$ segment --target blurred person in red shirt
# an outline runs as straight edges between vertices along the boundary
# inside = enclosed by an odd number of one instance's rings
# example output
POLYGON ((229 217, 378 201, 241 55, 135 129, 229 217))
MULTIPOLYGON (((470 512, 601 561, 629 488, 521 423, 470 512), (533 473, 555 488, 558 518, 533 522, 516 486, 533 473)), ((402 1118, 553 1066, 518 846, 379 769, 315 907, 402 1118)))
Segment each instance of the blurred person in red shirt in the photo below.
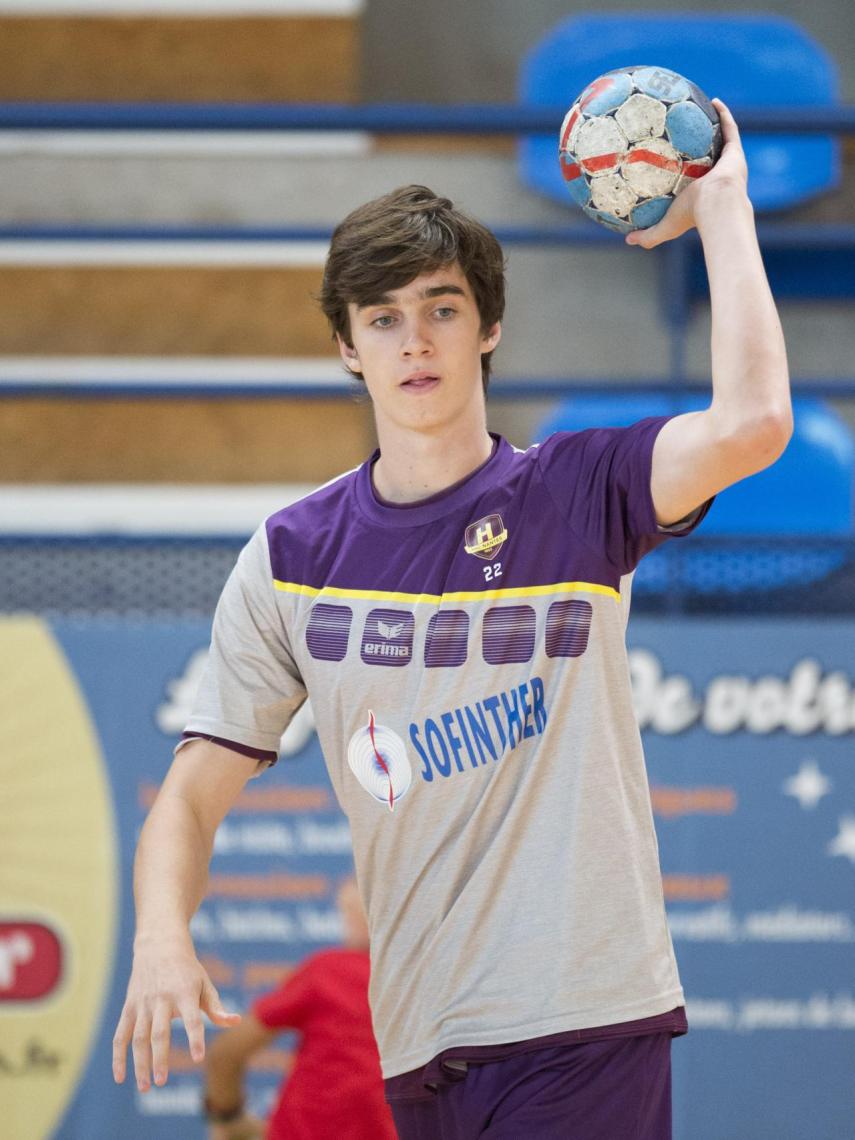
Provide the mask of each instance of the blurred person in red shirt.
POLYGON ((312 954, 272 992, 258 999, 240 1023, 219 1033, 207 1051, 205 1111, 209 1122, 208 1140, 386 1140, 397 1138, 391 1112, 385 1101, 377 1046, 374 1038, 367 994, 369 978, 368 927, 354 879, 347 879, 339 891, 337 901, 344 928, 344 946, 312 954), (289 1030, 301 1034, 291 1073, 283 1082, 268 1124, 244 1111, 243 1076, 252 1055, 269 1046, 278 1033, 289 1030))

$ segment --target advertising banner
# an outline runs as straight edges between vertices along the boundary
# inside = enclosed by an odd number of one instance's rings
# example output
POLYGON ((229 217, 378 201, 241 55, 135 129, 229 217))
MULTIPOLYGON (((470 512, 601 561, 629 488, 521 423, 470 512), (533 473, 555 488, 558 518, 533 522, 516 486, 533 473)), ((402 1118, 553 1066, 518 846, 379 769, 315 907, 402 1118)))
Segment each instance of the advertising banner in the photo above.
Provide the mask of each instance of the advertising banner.
POLYGON ((636 707, 645 743, 670 925, 687 1000, 690 1033, 673 1047, 675 1134, 681 1140, 846 1140, 855 1120, 855 813, 855 624, 851 620, 639 619, 630 621, 630 658, 636 707))
MULTIPOLYGON (((686 1140, 846 1140, 855 1115, 855 621, 634 618, 630 624, 630 669, 649 770, 669 919, 687 999, 690 1034, 674 1043, 675 1138, 686 1140)), ((200 1078, 180 1026, 174 1026, 171 1075, 167 1086, 139 1095, 131 1078, 115 1087, 110 1074, 111 1037, 124 999, 133 937, 132 862, 136 839, 187 717, 206 651, 209 627, 202 621, 81 621, 0 618, 0 714, 4 731, 0 881, 0 1098, 8 1140, 77 1140, 92 1136, 147 1140, 204 1137, 200 1078)), ((284 736, 280 763, 251 783, 217 834, 208 895, 192 924, 197 950, 229 1009, 243 1010, 310 953, 342 938, 334 893, 351 868, 349 829, 335 802, 307 706, 284 736)), ((285 1034, 255 1060, 248 1084, 249 1108, 263 1116, 289 1064, 294 1041, 285 1034)))

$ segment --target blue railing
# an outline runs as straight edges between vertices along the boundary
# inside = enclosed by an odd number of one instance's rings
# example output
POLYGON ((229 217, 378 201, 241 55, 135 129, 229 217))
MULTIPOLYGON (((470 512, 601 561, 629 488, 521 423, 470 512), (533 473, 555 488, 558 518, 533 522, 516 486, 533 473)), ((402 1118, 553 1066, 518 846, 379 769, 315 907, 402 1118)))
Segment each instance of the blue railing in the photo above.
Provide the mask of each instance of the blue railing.
MULTIPOLYGON (((429 133, 498 135, 555 134, 568 107, 476 103, 441 106, 415 103, 384 103, 371 105, 248 103, 168 103, 0 102, 0 129, 6 130, 285 131, 358 131, 387 134, 429 133)), ((738 107, 733 110, 743 130, 783 133, 855 133, 855 106, 738 107)))
MULTIPOLYGON (((60 380, 6 377, 0 379, 0 398, 72 397, 76 399, 115 400, 149 398, 155 399, 203 397, 210 400, 295 398, 338 400, 363 394, 356 381, 348 379, 342 370, 342 378, 321 381, 286 379, 261 382, 251 378, 241 382, 239 376, 227 381, 168 379, 153 372, 150 379, 92 381, 84 379, 60 380)), ((710 395, 710 381, 637 378, 631 381, 613 381, 608 378, 529 377, 523 378, 495 378, 490 383, 489 400, 550 400, 577 395, 665 395, 677 398, 687 395, 710 395)), ((855 378, 796 378, 791 381, 792 395, 833 399, 855 399, 855 378)))
MULTIPOLYGON (((19 225, 0 225, 0 241, 87 241, 108 243, 122 241, 165 241, 189 244, 203 242, 265 242, 328 241, 332 233, 332 226, 245 226, 149 224, 121 224, 101 225, 58 223, 28 223, 19 225)), ((796 249, 855 248, 855 224, 837 223, 790 223, 759 221, 757 228, 761 246, 772 249, 796 249)), ((599 245, 621 249, 625 246, 622 236, 589 223, 553 226, 532 225, 528 226, 494 225, 491 229, 503 245, 547 246, 560 245, 599 245)), ((687 235, 685 240, 688 245, 698 241, 693 235, 687 235)))

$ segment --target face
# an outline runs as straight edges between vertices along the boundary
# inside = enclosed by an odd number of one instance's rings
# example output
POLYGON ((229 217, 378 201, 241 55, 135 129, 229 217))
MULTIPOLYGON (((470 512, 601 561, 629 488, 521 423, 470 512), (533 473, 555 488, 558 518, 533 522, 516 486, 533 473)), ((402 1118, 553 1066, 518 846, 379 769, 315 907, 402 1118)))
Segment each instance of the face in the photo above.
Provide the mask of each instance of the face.
POLYGON ((502 332, 498 323, 484 336, 475 298, 465 276, 456 263, 416 277, 412 282, 381 297, 378 302, 364 307, 349 304, 352 347, 338 338, 341 355, 348 367, 361 374, 371 395, 380 439, 392 431, 436 431, 467 416, 483 421, 484 403, 480 356, 496 347, 502 332))

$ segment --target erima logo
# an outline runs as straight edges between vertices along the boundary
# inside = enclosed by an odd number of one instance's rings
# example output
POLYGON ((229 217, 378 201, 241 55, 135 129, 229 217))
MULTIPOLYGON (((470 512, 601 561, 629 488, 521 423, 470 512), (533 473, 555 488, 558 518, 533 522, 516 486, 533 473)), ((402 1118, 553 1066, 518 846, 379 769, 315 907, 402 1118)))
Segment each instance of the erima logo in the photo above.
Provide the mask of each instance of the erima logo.
POLYGON ((406 644, 392 644, 395 640, 400 638, 407 628, 407 621, 395 622, 385 621, 379 618, 376 621, 377 634, 383 641, 366 641, 363 645, 363 655, 374 657, 401 658, 409 658, 411 653, 411 645, 406 644))
POLYGON ((404 628, 405 623, 403 622, 394 625, 385 623, 378 620, 377 626, 379 634, 385 639, 390 640, 398 637, 404 628))
POLYGON ((409 657, 410 650, 408 646, 392 645, 382 642, 366 642, 362 651, 366 654, 374 656, 401 657, 409 657))
POLYGON ((508 538, 508 534, 500 514, 491 514, 467 526, 464 539, 464 548, 467 553, 486 560, 491 560, 497 555, 508 538))
POLYGON ((415 620, 412 613, 395 609, 379 608, 372 611, 367 615, 361 642, 361 658, 364 663, 380 666, 407 666, 412 658, 415 620))

